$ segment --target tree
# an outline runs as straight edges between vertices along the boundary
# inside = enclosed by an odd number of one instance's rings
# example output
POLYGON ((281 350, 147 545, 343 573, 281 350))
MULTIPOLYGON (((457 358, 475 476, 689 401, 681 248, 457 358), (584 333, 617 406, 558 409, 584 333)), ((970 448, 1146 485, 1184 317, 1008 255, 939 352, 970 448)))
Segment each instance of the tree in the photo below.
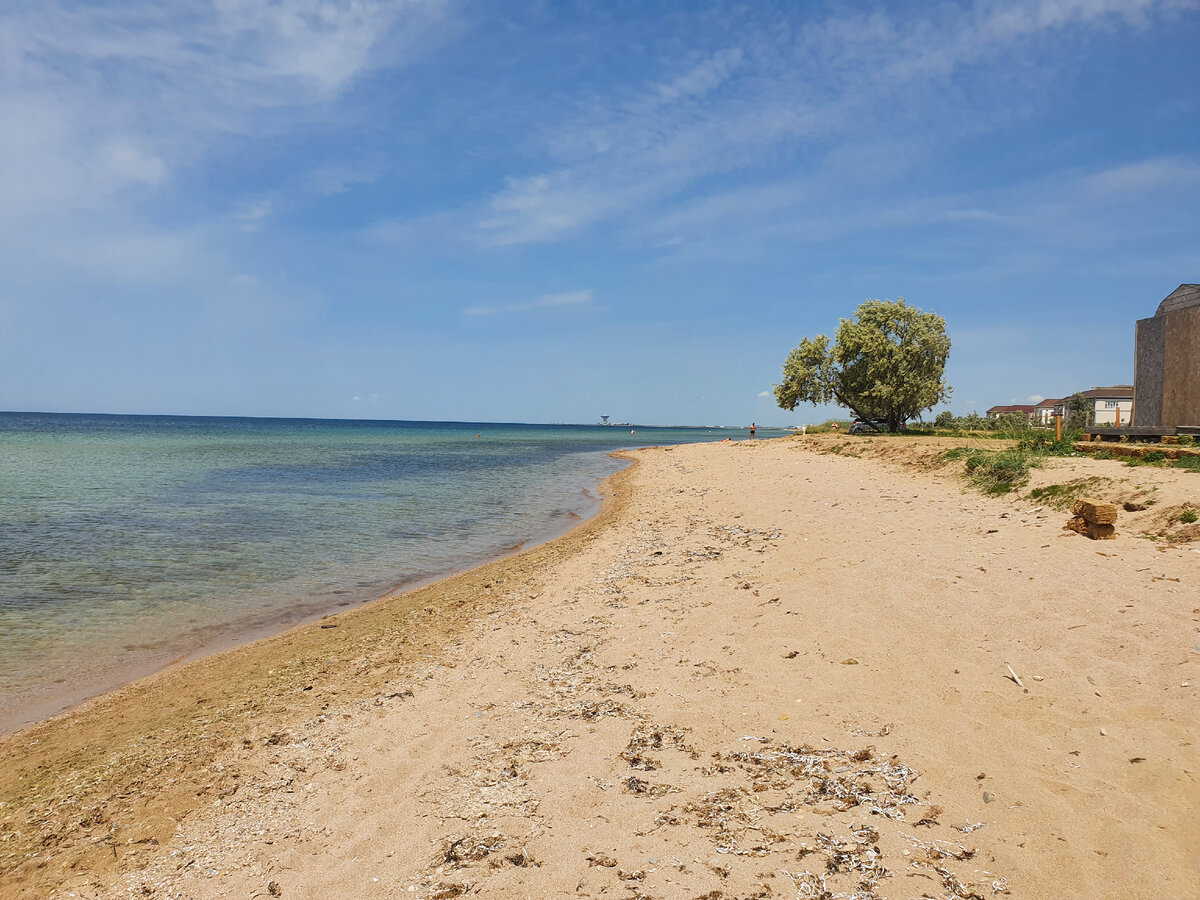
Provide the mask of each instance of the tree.
POLYGON ((952 389, 942 378, 950 347, 944 318, 908 305, 901 297, 891 301, 869 299, 859 306, 853 319, 842 319, 832 342, 824 335, 804 339, 791 352, 783 365, 783 381, 774 388, 779 407, 790 411, 803 402, 819 405, 835 401, 861 418, 886 420, 893 432, 907 419, 950 398, 952 389))
POLYGON ((955 418, 950 410, 944 410, 936 416, 934 423, 936 428, 949 430, 955 427, 955 418))
POLYGON ((1077 392, 1066 401, 1066 423, 1069 428, 1085 428, 1092 424, 1092 417, 1094 413, 1094 406, 1081 393, 1077 392))
POLYGON ((1008 434, 1020 434, 1029 430, 1029 421, 1027 416, 1021 413, 1010 412, 1001 414, 992 420, 995 430, 1008 434))
POLYGON ((966 431, 983 431, 988 429, 989 425, 989 420, 979 415, 975 410, 968 415, 957 420, 960 429, 966 431))

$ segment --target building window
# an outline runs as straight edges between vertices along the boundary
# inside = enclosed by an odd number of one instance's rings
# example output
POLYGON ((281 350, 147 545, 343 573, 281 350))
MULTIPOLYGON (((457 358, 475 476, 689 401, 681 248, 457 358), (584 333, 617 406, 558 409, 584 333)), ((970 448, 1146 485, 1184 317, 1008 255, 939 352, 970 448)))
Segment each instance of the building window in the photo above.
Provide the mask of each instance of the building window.
POLYGON ((1113 409, 1118 408, 1120 401, 1114 400, 1105 400, 1105 409, 1113 409))

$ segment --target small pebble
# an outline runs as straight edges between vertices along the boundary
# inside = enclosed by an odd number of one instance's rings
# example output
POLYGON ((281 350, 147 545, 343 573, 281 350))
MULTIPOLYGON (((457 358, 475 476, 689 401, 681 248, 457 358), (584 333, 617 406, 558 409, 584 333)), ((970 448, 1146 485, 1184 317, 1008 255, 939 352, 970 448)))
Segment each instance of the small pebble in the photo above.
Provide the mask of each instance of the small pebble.
POLYGON ((1105 728, 1100 728, 1100 734, 1103 736, 1107 736, 1107 732, 1105 728))

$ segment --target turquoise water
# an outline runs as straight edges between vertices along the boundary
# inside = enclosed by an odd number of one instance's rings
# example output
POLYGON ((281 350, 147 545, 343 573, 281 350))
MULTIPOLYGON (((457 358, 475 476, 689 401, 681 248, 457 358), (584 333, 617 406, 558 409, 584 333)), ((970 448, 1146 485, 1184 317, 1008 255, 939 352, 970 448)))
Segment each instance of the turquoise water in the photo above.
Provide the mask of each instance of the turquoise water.
POLYGON ((737 430, 630 427, 70 415, 1 413, 0 418, 0 729, 13 727, 172 662, 273 631, 399 588, 476 564, 563 531, 597 509, 595 485, 623 465, 606 454, 617 448, 746 437, 737 430))

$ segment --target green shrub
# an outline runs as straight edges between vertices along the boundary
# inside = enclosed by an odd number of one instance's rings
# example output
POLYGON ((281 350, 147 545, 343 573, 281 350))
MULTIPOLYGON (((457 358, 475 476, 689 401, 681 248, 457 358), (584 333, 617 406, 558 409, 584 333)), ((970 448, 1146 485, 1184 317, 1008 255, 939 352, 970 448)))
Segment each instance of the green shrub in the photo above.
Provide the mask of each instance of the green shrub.
POLYGON ((1031 433, 1033 429, 1027 417, 1020 413, 1005 413, 990 421, 997 432, 1007 437, 1020 439, 1031 433))
POLYGON ((1195 442, 1195 436, 1188 434, 1178 436, 1178 444, 1185 446, 1192 446, 1195 442))
POLYGON ((1173 461, 1172 466, 1175 467, 1197 472, 1200 472, 1200 456, 1186 456, 1173 461))
POLYGON ((1160 450, 1150 450, 1138 456, 1127 458, 1126 465, 1130 467, 1145 466, 1161 466, 1166 460, 1166 454, 1160 450))
POLYGON ((848 433, 850 425, 852 424, 850 420, 840 420, 831 418, 820 424, 816 425, 811 425, 807 427, 807 434, 816 434, 831 433, 835 431, 832 426, 835 424, 838 426, 835 432, 844 434, 848 433))
POLYGON ((1185 524, 1190 524, 1196 522, 1200 517, 1200 516, 1195 509, 1186 509, 1179 515, 1178 522, 1185 524))
POLYGON ((1056 456, 1069 456, 1075 453, 1074 443, 1081 439, 1082 432, 1075 430, 1064 430, 1062 440, 1056 440, 1057 431, 1051 430, 1043 430, 1030 428, 1018 439, 1018 448, 1023 450, 1041 455, 1056 456))
POLYGON ((1007 493, 1025 484, 1028 480, 1030 468, 1039 464, 1030 453, 1016 449, 999 451, 973 450, 966 457, 966 471, 968 480, 987 494, 994 495, 1007 493))

